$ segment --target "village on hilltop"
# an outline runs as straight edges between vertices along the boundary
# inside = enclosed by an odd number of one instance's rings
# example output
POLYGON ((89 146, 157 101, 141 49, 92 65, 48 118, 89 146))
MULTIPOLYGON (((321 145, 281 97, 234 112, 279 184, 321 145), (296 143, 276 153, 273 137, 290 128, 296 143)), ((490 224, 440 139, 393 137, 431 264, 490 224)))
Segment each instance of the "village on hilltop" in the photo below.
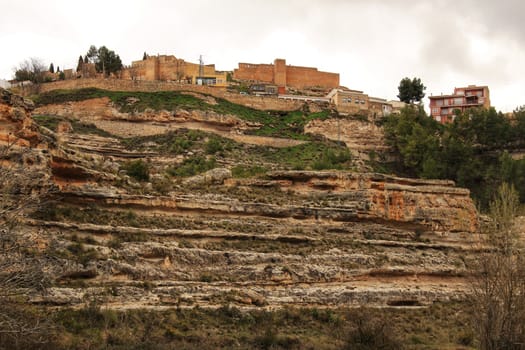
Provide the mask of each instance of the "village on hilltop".
MULTIPOLYGON (((232 71, 218 71, 213 64, 204 64, 201 56, 200 63, 192 63, 172 55, 148 55, 144 53, 143 59, 135 61, 114 73, 108 74, 97 69, 95 63, 87 60, 83 61, 81 56, 77 68, 54 72, 45 71, 45 82, 51 82, 61 80, 86 79, 114 79, 138 81, 154 81, 188 85, 197 85, 238 92, 240 95, 319 103, 333 106, 340 115, 360 115, 372 120, 399 113, 406 103, 399 101, 370 96, 361 90, 351 89, 340 85, 339 73, 319 71, 318 68, 287 65, 285 59, 275 59, 273 64, 239 63, 237 68, 232 71)), ((466 87, 454 88, 454 94, 429 96, 430 102, 430 116, 440 123, 447 123, 453 121, 456 111, 474 107, 490 108, 490 95, 488 86, 469 85, 466 87)), ((13 80, 8 82, 3 82, 4 87, 27 84, 31 82, 13 80)))

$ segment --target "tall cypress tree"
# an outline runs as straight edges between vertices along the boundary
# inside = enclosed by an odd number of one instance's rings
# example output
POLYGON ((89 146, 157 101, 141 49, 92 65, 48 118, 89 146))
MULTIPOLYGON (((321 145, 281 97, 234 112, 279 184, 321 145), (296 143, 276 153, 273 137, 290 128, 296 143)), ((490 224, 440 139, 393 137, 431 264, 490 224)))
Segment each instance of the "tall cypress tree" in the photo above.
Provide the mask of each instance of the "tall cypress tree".
POLYGON ((82 70, 84 62, 82 55, 79 56, 77 67, 76 70, 78 72, 82 70))

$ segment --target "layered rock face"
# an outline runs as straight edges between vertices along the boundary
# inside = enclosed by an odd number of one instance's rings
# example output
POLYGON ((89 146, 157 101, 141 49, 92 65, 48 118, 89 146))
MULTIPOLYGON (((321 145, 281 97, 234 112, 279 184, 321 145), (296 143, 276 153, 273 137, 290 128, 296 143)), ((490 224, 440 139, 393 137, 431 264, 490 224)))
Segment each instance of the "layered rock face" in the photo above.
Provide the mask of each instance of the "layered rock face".
POLYGON ((108 306, 117 308, 190 306, 217 307, 225 303, 245 307, 316 306, 335 307, 353 305, 404 306, 424 305, 440 300, 462 299, 468 288, 466 263, 476 251, 475 239, 476 213, 467 191, 453 188, 449 182, 417 181, 372 174, 356 174, 345 172, 276 172, 267 174, 268 180, 226 180, 224 185, 210 184, 178 191, 168 196, 131 195, 101 187, 70 187, 59 194, 59 213, 74 212, 61 218, 55 214, 31 223, 54 234, 53 250, 65 258, 54 269, 59 285, 50 289, 47 296, 35 298, 33 302, 72 305, 81 304, 87 299, 105 300, 108 306), (80 279, 86 288, 70 288, 68 284, 80 279), (106 294, 111 285, 111 295, 106 294))
POLYGON ((38 131, 38 127, 31 118, 30 113, 34 108, 33 102, 13 94, 6 90, 0 88, 0 142, 5 145, 11 145, 15 144, 19 146, 38 148, 36 147, 44 148, 46 147, 40 134, 38 131))
POLYGON ((37 191, 43 192, 51 186, 51 176, 49 147, 48 143, 51 139, 46 139, 39 131, 39 127, 31 117, 31 111, 34 107, 33 103, 4 89, 0 89, 0 171, 2 188, 18 188, 18 192, 23 193, 37 191))
POLYGON ((384 134, 382 129, 374 124, 367 121, 363 121, 354 119, 342 118, 339 119, 313 120, 305 126, 305 132, 308 133, 323 135, 329 139, 343 142, 353 151, 355 155, 367 159, 370 152, 380 153, 389 150, 384 141, 384 134))
MULTIPOLYGON (((45 238, 47 256, 52 257, 45 267, 54 282, 45 295, 34 296, 33 303, 78 306, 95 299, 112 308, 216 307, 227 304, 248 308, 294 306, 425 305, 435 301, 462 298, 468 288, 466 263, 476 254, 476 211, 467 190, 455 188, 452 182, 406 179, 379 174, 342 171, 269 171, 257 177, 233 179, 229 162, 201 177, 165 179, 157 172, 149 182, 134 181, 121 170, 121 165, 131 159, 146 159, 151 168, 160 169, 180 163, 180 155, 159 154, 155 147, 138 150, 128 149, 117 136, 77 135, 74 126, 64 124, 59 129, 61 134, 49 140, 56 143, 43 164, 60 190, 54 193, 54 204, 43 207, 25 222, 25 228, 40 232, 45 238), (161 194, 155 187, 165 182, 171 185, 161 194)), ((3 129, 21 136, 24 145, 45 151, 44 143, 29 119, 28 110, 17 105, 9 96, 9 103, 2 102, 3 129), (17 120, 16 113, 23 113, 24 118, 17 120)), ((136 124, 119 118, 119 125, 126 127, 136 124)), ((63 105, 61 114, 72 117, 67 106, 63 105)), ((114 124, 114 116, 104 121, 114 124)), ((85 117, 94 118, 91 110, 85 117)))
POLYGON ((436 232, 476 232, 478 219, 475 207, 471 199, 469 190, 454 187, 454 181, 410 179, 371 173, 319 172, 298 171, 300 172, 276 172, 269 174, 270 178, 277 180, 285 180, 284 187, 306 194, 325 196, 339 200, 356 201, 356 216, 360 219, 385 220, 426 225, 436 232))
MULTIPOLYGON (((38 107, 34 110, 36 114, 52 115, 72 117, 88 121, 109 120, 116 120, 132 122, 155 122, 160 123, 179 122, 190 122, 188 121, 207 123, 228 128, 236 127, 241 129, 245 129, 249 126, 246 122, 232 115, 224 115, 209 111, 194 110, 190 111, 182 109, 173 112, 169 111, 159 111, 147 110, 143 112, 129 113, 120 112, 113 104, 109 98, 105 97, 81 101, 69 102, 65 104, 52 104, 38 107)), ((213 98, 195 94, 190 95, 204 99, 206 98, 207 103, 213 104, 213 98)), ((133 105, 134 101, 129 99, 128 105, 133 105)))

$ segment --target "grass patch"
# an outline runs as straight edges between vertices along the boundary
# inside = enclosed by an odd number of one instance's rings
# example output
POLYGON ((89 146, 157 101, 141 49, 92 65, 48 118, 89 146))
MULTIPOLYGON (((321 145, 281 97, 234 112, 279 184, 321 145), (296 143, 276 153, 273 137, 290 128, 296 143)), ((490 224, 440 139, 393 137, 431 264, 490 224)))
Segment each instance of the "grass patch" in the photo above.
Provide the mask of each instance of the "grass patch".
POLYGON ((208 158, 201 156, 192 156, 194 157, 187 158, 179 165, 168 168, 167 173, 172 176, 183 177, 187 177, 196 175, 207 171, 213 169, 216 165, 216 161, 214 157, 208 158))
POLYGON ((117 311, 104 309, 92 303, 80 310, 64 309, 52 312, 50 316, 57 326, 61 341, 56 345, 56 349, 75 348, 106 349, 215 349, 219 348, 240 349, 368 349, 376 348, 389 349, 468 349, 472 341, 471 336, 464 337, 469 315, 465 305, 456 303, 444 304, 437 303, 425 309, 377 309, 371 308, 351 309, 286 308, 273 311, 256 310, 244 311, 234 307, 225 306, 214 309, 193 308, 189 309, 175 309, 163 311, 137 310, 117 311))
POLYGON ((348 169, 352 167, 351 157, 348 149, 335 143, 313 141, 301 145, 271 150, 266 149, 262 150, 263 157, 270 161, 274 162, 288 168, 299 170, 310 169, 318 170, 327 169, 337 169, 341 170, 348 169))
POLYGON ((241 145, 231 140, 209 133, 197 130, 179 129, 162 134, 121 139, 122 144, 128 149, 141 151, 148 150, 168 155, 169 154, 173 155, 184 154, 190 151, 209 154, 222 154, 226 151, 230 151, 235 148, 240 148, 241 145))
POLYGON ((303 140, 312 140, 309 135, 304 134, 304 126, 310 121, 316 119, 326 119, 330 117, 329 111, 323 111, 306 115, 300 111, 292 111, 294 112, 280 113, 275 112, 266 117, 261 120, 253 120, 263 124, 260 128, 253 131, 253 135, 288 138, 303 140))
POLYGON ((233 178, 248 178, 263 174, 267 172, 267 169, 264 167, 256 165, 252 166, 239 165, 235 166, 231 169, 232 173, 233 178))

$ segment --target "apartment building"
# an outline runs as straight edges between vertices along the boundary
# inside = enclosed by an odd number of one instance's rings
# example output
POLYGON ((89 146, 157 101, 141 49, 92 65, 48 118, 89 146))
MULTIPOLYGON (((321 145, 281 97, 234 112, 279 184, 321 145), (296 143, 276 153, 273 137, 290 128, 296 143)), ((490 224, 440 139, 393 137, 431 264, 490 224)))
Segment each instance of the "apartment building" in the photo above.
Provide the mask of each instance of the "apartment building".
POLYGON ((441 123, 448 123, 454 120, 456 110, 463 112, 469 108, 490 108, 490 97, 489 88, 486 86, 469 85, 468 87, 455 88, 453 94, 448 95, 430 96, 430 108, 431 116, 437 121, 441 123))

